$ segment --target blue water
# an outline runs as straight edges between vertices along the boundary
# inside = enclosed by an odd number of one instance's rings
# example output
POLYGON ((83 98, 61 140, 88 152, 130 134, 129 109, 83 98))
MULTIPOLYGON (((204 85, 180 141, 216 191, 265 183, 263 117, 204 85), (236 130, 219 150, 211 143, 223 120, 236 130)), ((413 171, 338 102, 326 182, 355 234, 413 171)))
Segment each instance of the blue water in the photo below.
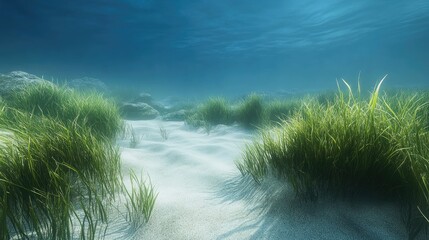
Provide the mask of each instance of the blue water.
POLYGON ((384 74, 389 74, 385 85, 395 87, 429 87, 429 0, 328 0, 320 1, 298 0, 235 1, 225 0, 76 0, 72 1, 58 0, 31 1, 25 0, 0 0, 0 72, 5 73, 15 70, 21 70, 50 79, 64 80, 86 76, 98 78, 111 85, 125 85, 162 95, 230 95, 241 94, 251 91, 310 91, 336 88, 335 79, 344 78, 351 82, 355 81, 360 71, 363 86, 372 87, 384 74))

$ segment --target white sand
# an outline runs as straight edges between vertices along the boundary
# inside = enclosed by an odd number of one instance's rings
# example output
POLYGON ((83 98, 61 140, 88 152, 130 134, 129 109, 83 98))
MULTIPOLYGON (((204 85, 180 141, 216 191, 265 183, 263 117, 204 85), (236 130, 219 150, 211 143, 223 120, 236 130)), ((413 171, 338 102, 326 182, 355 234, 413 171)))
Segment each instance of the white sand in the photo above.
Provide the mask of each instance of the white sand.
MULTIPOLYGON (((252 135, 238 127, 218 126, 208 135, 202 130, 191 130, 182 122, 166 122, 152 120, 150 121, 128 121, 135 131, 137 136, 141 136, 141 142, 134 148, 129 147, 129 139, 119 141, 125 171, 130 168, 137 172, 143 171, 148 174, 159 195, 150 221, 136 234, 135 239, 296 239, 407 239, 406 231, 398 208, 388 202, 360 201, 321 200, 315 203, 302 202, 288 189, 282 183, 272 180, 259 185, 242 178, 234 163, 241 155, 244 145, 251 140, 252 135), (165 128, 169 135, 168 140, 163 140, 160 133, 160 127, 165 128)), ((109 227, 109 232, 120 232, 122 223, 109 227)), ((119 235, 109 234, 108 238, 117 238, 119 235)))

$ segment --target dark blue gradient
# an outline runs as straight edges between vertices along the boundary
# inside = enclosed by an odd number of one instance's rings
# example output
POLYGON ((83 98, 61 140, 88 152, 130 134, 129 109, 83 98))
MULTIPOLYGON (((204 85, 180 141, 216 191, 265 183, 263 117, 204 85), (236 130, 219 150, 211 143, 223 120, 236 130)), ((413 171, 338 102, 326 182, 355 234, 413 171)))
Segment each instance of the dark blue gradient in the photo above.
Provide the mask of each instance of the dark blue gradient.
POLYGON ((389 74, 386 84, 391 86, 412 87, 429 85, 429 0, 363 0, 359 1, 343 0, 312 1, 306 0, 229 1, 177 0, 72 0, 0 0, 0 72, 19 70, 58 80, 70 79, 86 76, 98 78, 112 85, 127 85, 144 90, 176 95, 217 95, 241 94, 251 91, 304 91, 335 88, 335 79, 343 78, 353 82, 361 70, 363 85, 372 86, 385 74, 389 74))

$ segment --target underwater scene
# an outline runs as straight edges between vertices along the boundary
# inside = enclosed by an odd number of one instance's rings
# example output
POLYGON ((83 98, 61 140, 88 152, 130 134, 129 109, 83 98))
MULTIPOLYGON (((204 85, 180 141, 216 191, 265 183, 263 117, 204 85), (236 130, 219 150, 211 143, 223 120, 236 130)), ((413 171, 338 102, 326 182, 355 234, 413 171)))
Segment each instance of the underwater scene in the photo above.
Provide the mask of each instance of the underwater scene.
POLYGON ((357 1, 337 0, 315 1, 302 0, 232 1, 174 0, 46 0, 42 1, 0 0, 0 239, 186 239, 267 239, 398 239, 421 240, 429 237, 429 0, 365 0, 357 1))

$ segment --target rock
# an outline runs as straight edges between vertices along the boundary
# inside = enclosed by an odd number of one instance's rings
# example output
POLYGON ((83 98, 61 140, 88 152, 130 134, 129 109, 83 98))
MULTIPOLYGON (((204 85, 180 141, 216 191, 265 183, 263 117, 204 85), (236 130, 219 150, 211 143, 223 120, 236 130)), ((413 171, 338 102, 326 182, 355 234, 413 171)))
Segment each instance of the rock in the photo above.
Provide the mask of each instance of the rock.
POLYGON ((89 77, 84 77, 82 78, 74 79, 68 82, 67 85, 71 88, 81 91, 95 91, 103 93, 109 93, 109 91, 107 85, 103 82, 98 79, 89 77))
POLYGON ((151 94, 145 92, 141 92, 138 97, 134 99, 131 103, 145 103, 149 105, 160 113, 163 114, 168 110, 165 107, 165 106, 158 102, 153 101, 151 94))
POLYGON ((35 84, 46 83, 50 83, 50 82, 31 74, 21 71, 13 71, 8 74, 0 74, 0 96, 4 97, 8 96, 14 92, 19 91, 30 85, 35 84))
POLYGON ((153 103, 149 105, 151 106, 155 109, 162 114, 166 114, 164 113, 168 112, 168 109, 165 108, 163 104, 162 106, 162 104, 157 102, 153 102, 153 103))
POLYGON ((131 120, 148 120, 153 119, 159 116, 159 112, 148 104, 146 103, 124 103, 120 109, 121 111, 122 116, 126 119, 131 120))
POLYGON ((183 109, 173 112, 169 113, 163 116, 162 119, 168 121, 181 121, 185 120, 187 112, 187 111, 183 109))
POLYGON ((151 94, 145 92, 141 92, 143 93, 140 93, 138 97, 133 100, 133 102, 137 103, 139 102, 148 103, 146 104, 151 104, 153 100, 152 96, 151 95, 151 94))

